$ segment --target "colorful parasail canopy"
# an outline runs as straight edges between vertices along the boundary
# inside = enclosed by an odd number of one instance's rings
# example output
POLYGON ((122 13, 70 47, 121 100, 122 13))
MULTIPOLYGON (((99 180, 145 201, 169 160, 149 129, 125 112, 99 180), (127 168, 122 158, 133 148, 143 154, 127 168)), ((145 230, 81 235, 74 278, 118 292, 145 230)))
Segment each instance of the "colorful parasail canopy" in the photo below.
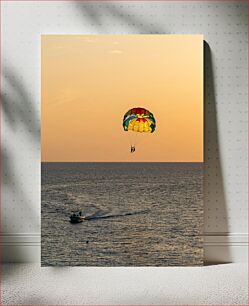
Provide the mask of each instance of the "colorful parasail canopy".
POLYGON ((123 121, 123 127, 125 131, 131 131, 143 133, 153 133, 155 130, 156 126, 156 122, 154 117, 152 113, 149 111, 145 109, 140 107, 130 109, 124 116, 123 121))

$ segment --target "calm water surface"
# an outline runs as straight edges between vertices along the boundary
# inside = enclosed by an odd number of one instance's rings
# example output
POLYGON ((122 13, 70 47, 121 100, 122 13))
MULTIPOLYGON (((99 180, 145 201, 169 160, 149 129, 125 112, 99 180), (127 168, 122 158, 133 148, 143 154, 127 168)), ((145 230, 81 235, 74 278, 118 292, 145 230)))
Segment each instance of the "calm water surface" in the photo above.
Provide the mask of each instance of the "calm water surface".
POLYGON ((203 164, 197 163, 42 163, 42 266, 64 265, 77 266, 160 266, 183 265, 201 265, 203 260, 202 230, 203 222, 202 180, 203 174, 203 164), (76 224, 71 224, 68 219, 72 210, 81 210, 83 215, 90 216, 91 220, 76 224))

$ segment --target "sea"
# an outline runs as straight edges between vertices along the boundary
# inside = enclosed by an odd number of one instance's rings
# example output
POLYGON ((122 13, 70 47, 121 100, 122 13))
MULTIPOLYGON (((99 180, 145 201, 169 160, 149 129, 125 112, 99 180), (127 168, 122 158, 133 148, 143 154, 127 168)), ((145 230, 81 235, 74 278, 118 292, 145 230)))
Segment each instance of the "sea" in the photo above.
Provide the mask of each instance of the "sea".
POLYGON ((133 266, 199 266, 203 264, 203 163, 197 163, 64 163, 51 163, 43 162, 41 166, 42 175, 41 198, 41 224, 42 228, 41 243, 41 266, 133 266), (77 224, 70 223, 70 213, 81 210, 83 216, 87 216, 88 220, 77 224))

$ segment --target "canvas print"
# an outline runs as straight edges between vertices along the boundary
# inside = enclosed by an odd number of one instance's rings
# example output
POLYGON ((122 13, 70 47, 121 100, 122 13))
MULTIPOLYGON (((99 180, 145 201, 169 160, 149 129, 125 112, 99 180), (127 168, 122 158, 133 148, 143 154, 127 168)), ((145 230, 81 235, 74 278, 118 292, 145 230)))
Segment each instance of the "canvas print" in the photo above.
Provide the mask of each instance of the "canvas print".
POLYGON ((41 41, 41 182, 41 266, 198 266, 203 264, 203 54, 203 37, 199 35, 43 35, 41 41))

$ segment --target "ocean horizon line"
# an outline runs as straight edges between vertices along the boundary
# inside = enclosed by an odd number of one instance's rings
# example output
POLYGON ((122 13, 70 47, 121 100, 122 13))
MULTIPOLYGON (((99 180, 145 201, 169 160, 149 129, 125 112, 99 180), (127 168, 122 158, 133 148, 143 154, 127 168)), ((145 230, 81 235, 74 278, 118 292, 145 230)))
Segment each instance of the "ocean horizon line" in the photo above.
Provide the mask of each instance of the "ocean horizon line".
POLYGON ((118 164, 125 163, 133 164, 142 163, 165 163, 169 164, 174 163, 174 164, 179 163, 180 165, 180 163, 184 164, 189 163, 195 163, 204 164, 204 161, 176 161, 164 162, 158 161, 154 162, 150 161, 135 161, 137 162, 129 161, 116 161, 112 162, 108 161, 93 161, 89 162, 85 161, 41 161, 41 163, 77 163, 94 164, 99 163, 103 164, 103 163, 107 164, 111 164, 120 163, 118 164))

